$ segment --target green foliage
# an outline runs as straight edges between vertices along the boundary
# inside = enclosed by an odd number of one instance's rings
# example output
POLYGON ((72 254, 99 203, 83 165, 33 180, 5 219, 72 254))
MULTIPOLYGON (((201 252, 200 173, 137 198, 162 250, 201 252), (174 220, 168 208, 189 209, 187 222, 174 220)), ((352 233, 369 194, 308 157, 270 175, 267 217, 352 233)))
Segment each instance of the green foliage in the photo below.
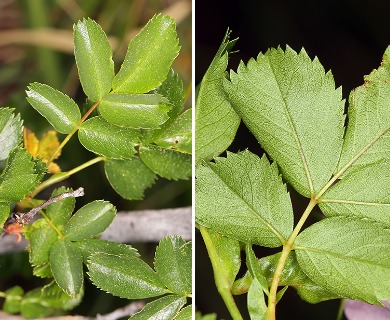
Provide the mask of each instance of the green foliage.
POLYGON ((0 161, 7 159, 11 151, 17 146, 18 146, 21 141, 22 126, 22 122, 19 114, 15 116, 12 109, 8 108, 0 108, 0 145, 2 146, 0 152, 0 161))
POLYGON ((186 303, 186 299, 182 297, 174 295, 170 295, 158 299, 151 302, 146 305, 142 310, 131 317, 130 319, 135 320, 160 319, 179 319, 175 317, 178 313, 181 307, 186 303))
MULTIPOLYGON (((388 48, 381 66, 365 78, 365 83, 351 92, 349 100, 348 121, 344 128, 345 117, 340 88, 336 90, 332 74, 325 71, 317 58, 310 59, 304 49, 297 53, 287 46, 286 50, 272 49, 245 64, 241 62, 237 71, 224 76, 224 69, 220 71, 221 80, 214 85, 227 96, 226 103, 218 104, 224 111, 209 110, 210 104, 199 94, 208 86, 207 79, 215 61, 221 56, 219 51, 201 83, 197 100, 197 119, 210 119, 196 123, 196 137, 208 134, 207 127, 213 125, 213 119, 231 111, 231 106, 273 161, 269 163, 265 155, 260 158, 246 150, 235 154, 228 152, 226 157, 211 158, 226 150, 231 140, 231 132, 223 133, 208 152, 204 152, 203 139, 196 147, 198 163, 196 170, 196 218, 213 266, 216 285, 234 320, 242 318, 231 295, 248 292, 248 310, 252 319, 275 319, 275 308, 288 286, 294 287, 302 298, 310 303, 339 298, 355 299, 378 305, 390 298, 389 282, 390 252, 388 177, 390 156, 387 145, 390 115, 388 106, 390 97, 388 48), (230 290, 222 290, 220 275, 229 262, 219 263, 225 249, 210 245, 209 233, 218 233, 245 246, 247 274, 235 281, 230 290), (311 201, 303 213, 297 212, 298 221, 294 226, 291 202, 282 180, 311 201), (279 253, 257 259, 252 249, 252 244, 268 247, 282 247, 279 253), (324 219, 307 227, 307 219, 317 204, 325 215, 324 219), (264 300, 264 294, 268 295, 268 304, 264 300)), ((231 119, 224 127, 234 126, 236 122, 231 119)), ((223 45, 229 41, 225 37, 223 45)))

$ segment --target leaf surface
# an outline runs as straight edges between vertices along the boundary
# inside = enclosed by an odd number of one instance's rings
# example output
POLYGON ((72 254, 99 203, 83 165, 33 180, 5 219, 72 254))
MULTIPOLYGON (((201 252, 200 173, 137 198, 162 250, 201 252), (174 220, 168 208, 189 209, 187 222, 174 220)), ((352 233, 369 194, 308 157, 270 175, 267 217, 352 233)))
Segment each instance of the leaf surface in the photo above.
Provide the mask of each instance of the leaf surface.
POLYGON ((247 298, 248 310, 250 317, 251 320, 266 320, 267 318, 267 307, 265 301, 264 293, 262 287, 258 281, 257 279, 254 279, 249 289, 247 298))
POLYGON ((51 248, 58 238, 56 231, 52 228, 46 223, 46 224, 38 228, 34 228, 30 236, 29 234, 30 246, 29 261, 33 266, 37 266, 45 264, 49 262, 50 252, 51 248))
MULTIPOLYGON (((48 218, 50 218, 55 225, 62 225, 66 223, 69 219, 74 209, 76 201, 75 197, 68 197, 61 200, 51 204, 46 208, 46 214, 48 218)), ((63 187, 56 189, 52 192, 51 197, 54 197, 60 194, 73 191, 71 188, 63 187)))
POLYGON ((132 159, 126 160, 119 160, 109 159, 105 161, 105 172, 108 180, 116 192, 126 199, 139 200, 143 198, 144 190, 154 184, 156 176, 139 158, 133 157, 132 159))
POLYGON ((81 291, 83 284, 83 275, 82 256, 79 250, 68 240, 58 240, 52 247, 50 253, 50 262, 51 268, 54 278, 57 283, 69 296, 76 297, 81 291))
POLYGON ((7 159, 10 153, 14 148, 18 146, 21 141, 22 133, 22 121, 19 114, 14 115, 13 110, 15 109, 8 108, 0 108, 0 147, 1 145, 0 152, 0 161, 7 159))
POLYGON ((346 298, 364 301, 373 304, 380 304, 380 300, 388 300, 390 296, 390 230, 382 224, 365 220, 353 219, 342 217, 334 217, 325 219, 307 228, 297 237, 295 242, 297 261, 306 275, 316 283, 332 293, 346 298))
POLYGON ((166 237, 162 239, 156 249, 154 265, 161 282, 169 289, 176 294, 183 296, 192 293, 192 249, 191 242, 187 242, 177 236, 173 237, 166 237))
POLYGON ((229 101, 227 100, 222 88, 222 82, 228 62, 229 52, 235 43, 237 39, 230 41, 229 38, 230 33, 228 30, 217 53, 201 82, 196 99, 195 116, 195 160, 202 159, 209 160, 223 152, 232 143, 239 125, 240 119, 233 109, 229 101))
POLYGON ((114 255, 98 253, 91 256, 88 263, 89 275, 92 282, 98 287, 116 296, 129 299, 139 299, 158 296, 168 293, 164 286, 160 281, 156 273, 142 260, 131 255, 114 255))
POLYGON ((182 308, 175 319, 176 320, 192 320, 192 305, 187 305, 186 307, 182 308))
POLYGON ((196 207, 196 219, 198 223, 224 235, 243 241, 270 247, 278 247, 287 239, 292 231, 293 223, 293 217, 291 201, 285 187, 279 175, 276 163, 270 164, 265 156, 260 158, 248 151, 244 151, 238 154, 228 153, 227 158, 217 158, 215 164, 210 163, 197 167, 196 176, 195 192, 197 196, 196 207))
POLYGON ((115 77, 112 84, 113 90, 118 93, 145 93, 158 87, 166 78, 173 61, 179 53, 179 46, 176 31, 176 26, 174 20, 170 17, 159 14, 153 17, 135 38, 131 40, 123 63, 118 73, 115 77))
POLYGON ((106 35, 99 25, 94 21, 89 18, 81 21, 74 25, 74 31, 73 35, 74 41, 74 50, 80 81, 84 91, 90 100, 95 101, 100 101, 104 95, 108 93, 111 89, 111 84, 114 77, 114 63, 112 59, 112 51, 106 35))
POLYGON ((103 232, 112 222, 116 215, 116 210, 114 206, 107 201, 94 201, 85 205, 76 212, 65 226, 64 225, 63 234, 68 240, 75 241, 91 238, 96 236, 103 232))
POLYGON ((103 118, 114 125, 131 128, 157 128, 166 121, 168 120, 168 112, 172 107, 167 99, 160 95, 156 94, 146 94, 142 95, 130 94, 110 94, 105 96, 99 106, 100 113, 103 118))
POLYGON ((81 120, 81 116, 79 108, 75 102, 71 98, 59 91, 47 85, 38 83, 32 83, 28 86, 27 97, 28 101, 41 115, 45 117, 52 126, 59 132, 66 134, 68 134, 73 131, 81 120))
POLYGON ((343 117, 344 104, 341 97, 341 88, 336 89, 333 77, 330 72, 325 73, 324 69, 317 58, 311 60, 303 48, 299 55, 288 46, 284 52, 281 48, 268 50, 265 54, 260 53, 256 60, 251 59, 246 66, 241 62, 236 73, 230 72, 230 81, 223 82, 226 92, 235 110, 272 159, 278 163, 285 179, 301 194, 308 197, 315 195, 326 185, 337 165, 342 145, 344 115, 343 117))
POLYGON ((175 295, 168 295, 153 301, 145 305, 143 309, 129 318, 132 320, 139 320, 160 319, 177 319, 175 317, 178 313, 181 307, 186 303, 186 298, 175 295))
POLYGON ((94 117, 84 122, 83 123, 78 132, 78 136, 80 141, 86 149, 109 158, 118 159, 122 159, 131 158, 136 152, 135 147, 139 142, 139 137, 140 133, 138 131, 131 129, 119 127, 104 120, 102 117, 98 116, 99 117, 94 117))

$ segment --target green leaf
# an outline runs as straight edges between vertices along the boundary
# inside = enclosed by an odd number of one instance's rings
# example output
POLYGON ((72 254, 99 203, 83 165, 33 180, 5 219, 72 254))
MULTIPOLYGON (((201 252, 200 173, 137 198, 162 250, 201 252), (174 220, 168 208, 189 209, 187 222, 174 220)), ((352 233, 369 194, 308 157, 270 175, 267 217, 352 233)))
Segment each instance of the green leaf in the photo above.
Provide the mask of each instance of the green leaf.
POLYGON ((98 253, 103 253, 119 255, 121 254, 132 255, 137 258, 139 255, 136 249, 131 246, 115 242, 105 240, 97 239, 83 239, 85 240, 78 241, 74 243, 79 249, 83 256, 84 263, 87 263, 87 259, 93 254, 98 253))
POLYGON ((182 152, 192 154, 192 109, 188 109, 182 114, 173 121, 175 122, 171 122, 169 126, 165 127, 165 123, 162 129, 157 136, 152 140, 159 146, 165 148, 170 148, 182 152))
POLYGON ((68 295, 59 287, 55 281, 53 281, 42 288, 41 292, 41 296, 43 305, 49 306, 53 308, 65 310, 70 310, 77 306, 81 301, 83 294, 83 289, 78 296, 72 297, 68 295))
POLYGON ((160 281, 156 273, 142 260, 131 255, 113 255, 102 253, 98 253, 90 256, 88 263, 89 275, 92 282, 99 288, 116 296, 129 299, 139 299, 153 297, 162 295, 168 292, 160 281))
POLYGON ((33 266, 33 275, 38 277, 45 278, 53 278, 53 275, 51 270, 50 263, 48 263, 41 265, 37 266, 33 266))
POLYGON ((279 174, 276 163, 270 164, 265 156, 260 158, 247 150, 238 154, 228 153, 227 158, 217 158, 215 164, 211 163, 198 166, 196 173, 195 192, 197 196, 196 207, 196 221, 200 224, 210 228, 214 231, 241 241, 269 247, 278 247, 288 238, 292 231, 293 225, 293 214, 291 201, 279 174))
POLYGON ((109 94, 104 97, 99 106, 99 111, 102 117, 109 122, 117 126, 133 128, 157 128, 166 121, 168 120, 168 113, 172 108, 168 100, 162 96, 157 94, 145 94, 141 95, 131 94, 109 94))
POLYGON ((343 115, 344 105, 341 88, 335 89, 335 84, 331 72, 325 73, 324 69, 317 58, 312 61, 303 48, 299 54, 287 47, 285 53, 281 48, 268 50, 265 54, 260 53, 256 60, 251 59, 246 66, 240 62, 237 73, 231 72, 230 77, 231 81, 225 81, 224 86, 227 94, 234 108, 271 158, 278 163, 284 178, 301 194, 308 197, 315 195, 325 186, 337 166, 342 145, 344 116, 343 115))
POLYGON ((140 135, 139 131, 134 130, 117 126, 105 121, 102 117, 98 116, 99 117, 94 117, 84 122, 77 133, 80 141, 86 149, 109 158, 118 159, 124 159, 131 158, 136 153, 135 146, 139 143, 140 135))
POLYGON ((248 310, 250 317, 251 320, 266 320, 267 318, 267 308, 264 295, 262 286, 260 284, 256 278, 253 280, 248 292, 248 298, 247 296, 248 302, 247 301, 248 306, 248 310))
POLYGON ((250 286, 252 282, 253 278, 250 272, 248 270, 243 277, 239 278, 236 280, 234 282, 231 290, 233 295, 240 295, 248 292, 250 286))
POLYGON ((187 305, 186 307, 182 308, 175 319, 176 320, 192 320, 192 305, 187 305))
POLYGON ((79 250, 69 241, 65 239, 66 240, 58 240, 52 247, 50 253, 50 263, 52 272, 55 280, 60 287, 71 297, 76 297, 81 291, 83 284, 83 275, 82 256, 79 250))
POLYGON ((201 82, 196 101, 195 114, 195 160, 202 159, 209 160, 223 152, 232 142, 234 138, 240 122, 240 118, 235 112, 226 97, 222 89, 222 83, 228 62, 229 51, 238 39, 229 41, 230 32, 228 30, 217 53, 201 82))
POLYGON ((159 14, 154 16, 133 40, 129 44, 125 58, 120 70, 113 80, 112 87, 115 92, 122 93, 145 93, 158 87, 166 78, 173 61, 178 54, 180 48, 178 42, 175 23, 172 18, 159 14))
POLYGON ((135 320, 163 319, 174 319, 177 314, 182 306, 186 303, 186 299, 182 297, 175 295, 168 295, 153 301, 145 305, 143 309, 135 314, 128 319, 135 320))
POLYGON ((75 24, 73 28, 74 30, 74 52, 80 80, 82 86, 84 91, 90 100, 95 101, 100 101, 104 95, 108 93, 111 89, 111 84, 114 77, 114 63, 112 59, 112 51, 106 35, 99 25, 94 21, 89 18, 75 24))
POLYGON ((20 307, 21 316, 27 319, 33 319, 41 318, 49 316, 53 314, 55 310, 47 305, 41 297, 42 293, 40 288, 37 288, 26 293, 21 302, 20 307))
POLYGON ((295 245, 297 260, 304 273, 316 283, 332 293, 349 299, 360 300, 373 304, 381 304, 381 300, 390 300, 390 230, 384 225, 366 220, 361 220, 342 217, 334 217, 325 219, 307 228, 296 238, 295 245))
POLYGON ((154 183, 156 176, 139 158, 133 157, 132 159, 126 160, 113 160, 109 159, 105 161, 105 172, 108 180, 115 191, 125 199, 138 200, 142 199, 144 190, 149 187, 154 183))
POLYGON ((0 153, 0 161, 7 159, 11 151, 20 144, 22 136, 22 126, 23 122, 20 118, 20 115, 18 114, 15 116, 13 113, 14 109, 8 108, 0 108, 0 146, 1 144, 0 153))
POLYGON ((45 264, 49 262, 49 257, 50 251, 53 245, 57 240, 58 236, 55 230, 43 220, 41 221, 45 223, 37 228, 34 227, 37 223, 34 223, 33 227, 33 231, 31 233, 28 237, 30 241, 30 246, 29 261, 33 266, 37 266, 45 264))
MULTIPOLYGON (((66 223, 70 218, 75 206, 76 199, 73 197, 68 197, 61 200, 51 204, 46 208, 46 214, 49 219, 51 219, 52 223, 56 225, 62 225, 66 223)), ((51 197, 54 197, 60 194, 73 191, 71 188, 59 187, 61 188, 56 189, 52 192, 51 197)))
POLYGON ((9 202, 0 202, 0 228, 2 228, 10 213, 10 207, 9 202))
POLYGON ((319 200, 319 206, 326 216, 341 216, 339 215, 354 217, 367 218, 387 224, 389 224, 390 208, 390 196, 388 191, 390 187, 389 181, 390 175, 390 163, 382 161, 363 167, 357 171, 353 171, 340 180, 323 194, 319 200))
POLYGON ((151 145, 149 146, 140 146, 139 151, 140 157, 143 162, 155 173, 167 179, 177 180, 180 179, 187 179, 191 177, 192 171, 192 158, 190 154, 186 154, 178 152, 174 150, 161 148, 156 146, 151 145))
POLYGON ((30 153, 21 148, 15 148, 10 154, 7 160, 6 166, 0 176, 0 199, 4 202, 18 202, 27 194, 33 190, 35 186, 39 183, 42 176, 41 172, 36 171, 38 162, 33 161, 30 153))
POLYGON ((245 248, 246 256, 246 263, 251 274, 254 279, 255 277, 264 292, 268 295, 269 295, 268 283, 262 269, 261 269, 257 259, 253 251, 252 246, 252 245, 247 243, 245 248))
POLYGON ((85 205, 75 213, 69 221, 64 227, 63 234, 68 240, 75 241, 91 238, 96 236, 103 232, 112 222, 116 215, 116 210, 114 206, 107 201, 94 201, 85 205))
POLYGON ((8 289, 4 292, 5 296, 5 300, 2 308, 4 312, 5 312, 13 314, 21 312, 20 311, 20 305, 23 297, 24 291, 20 286, 15 286, 8 289))
POLYGON ((27 100, 41 115, 45 117, 54 128, 56 130, 61 133, 68 134, 74 130, 81 120, 81 116, 79 108, 75 102, 69 97, 61 92, 46 85, 38 83, 33 83, 28 86, 29 91, 26 91, 28 97, 27 100))
POLYGON ((174 293, 183 296, 191 294, 192 290, 192 249, 191 242, 187 242, 178 236, 166 237, 162 239, 156 249, 154 266, 161 282, 174 293))
POLYGON ((215 276, 216 284, 218 281, 224 283, 231 288, 238 273, 241 265, 240 246, 239 242, 231 238, 228 238, 203 227, 200 227, 201 233, 207 248, 208 253, 212 260, 214 270, 216 270, 215 276))
POLYGON ((368 82, 378 81, 379 82, 385 82, 389 80, 390 78, 390 65, 389 61, 390 57, 390 47, 389 45, 386 49, 382 59, 381 65, 376 70, 374 69, 369 75, 364 77, 365 81, 368 82))

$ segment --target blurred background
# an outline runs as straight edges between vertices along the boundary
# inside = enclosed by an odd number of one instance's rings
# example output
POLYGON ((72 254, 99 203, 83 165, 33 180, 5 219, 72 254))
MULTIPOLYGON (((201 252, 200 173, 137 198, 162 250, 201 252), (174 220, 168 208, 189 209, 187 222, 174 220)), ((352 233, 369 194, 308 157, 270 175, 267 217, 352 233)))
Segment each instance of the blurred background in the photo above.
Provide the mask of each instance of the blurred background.
MULTIPOLYGON (((0 0, 0 107, 11 107, 20 113, 26 127, 34 131, 38 137, 45 131, 52 128, 26 101, 25 87, 31 82, 39 82, 44 83, 69 95, 86 111, 86 99, 79 82, 73 54, 73 24, 84 17, 90 17, 99 23, 108 36, 114 53, 116 72, 125 55, 129 41, 135 36, 154 14, 162 12, 176 18, 178 36, 180 40, 181 50, 174 63, 173 69, 182 77, 185 90, 191 90, 191 51, 192 33, 191 0, 54 0, 0 0)), ((113 203, 118 211, 169 208, 191 205, 191 181, 170 181, 159 178, 152 188, 146 190, 144 201, 127 201, 116 194, 106 180, 101 162, 80 172, 60 184, 75 187, 83 186, 86 191, 85 197, 78 198, 77 207, 96 199, 104 199, 113 203)), ((26 253, 0 256, 0 292, 14 285, 20 285, 26 290, 42 285, 41 279, 33 277, 26 253)), ((73 312, 90 316, 106 313, 129 301, 108 295, 92 286, 86 280, 86 290, 84 302, 73 312)), ((62 157, 57 161, 63 171, 67 171, 91 159, 95 156, 80 145, 77 138, 73 137, 65 147, 62 157)), ((156 244, 136 245, 144 259, 152 261, 156 244)), ((52 188, 38 195, 43 199, 49 198, 52 188)), ((186 100, 186 107, 191 107, 191 94, 186 100)), ((60 136, 61 141, 65 136, 60 136)))
MULTIPOLYGON (((347 100, 350 91, 363 83, 363 77, 379 66, 384 52, 390 42, 390 1, 367 0, 357 1, 348 0, 304 1, 272 0, 244 1, 230 2, 195 0, 195 83, 199 83, 213 58, 228 27, 232 30, 231 39, 239 38, 234 49, 240 51, 231 55, 229 69, 236 69, 240 59, 247 63, 250 57, 256 57, 259 52, 265 52, 268 48, 280 46, 285 49, 286 43, 298 52, 303 46, 311 58, 317 56, 327 71, 331 69, 337 87, 342 86, 343 97, 347 100)), ((209 260, 199 233, 196 232, 196 302, 198 309, 204 313, 216 312, 219 319, 231 319, 216 289, 209 260)), ((305 319, 335 319, 339 306, 339 301, 331 301, 313 305, 301 301, 295 290, 289 288, 277 308, 277 319, 305 319)), ((229 149, 235 152, 246 148, 260 155, 264 153, 258 143, 243 125, 241 124, 236 139, 229 149)), ((309 201, 297 195, 293 190, 290 190, 295 210, 301 214, 309 201)), ((246 309, 246 296, 236 297, 242 311, 246 309)), ((271 254, 273 250, 257 252, 259 256, 271 254)), ((312 217, 313 221, 320 216, 319 209, 312 217)), ((246 314, 245 320, 250 317, 246 314)))

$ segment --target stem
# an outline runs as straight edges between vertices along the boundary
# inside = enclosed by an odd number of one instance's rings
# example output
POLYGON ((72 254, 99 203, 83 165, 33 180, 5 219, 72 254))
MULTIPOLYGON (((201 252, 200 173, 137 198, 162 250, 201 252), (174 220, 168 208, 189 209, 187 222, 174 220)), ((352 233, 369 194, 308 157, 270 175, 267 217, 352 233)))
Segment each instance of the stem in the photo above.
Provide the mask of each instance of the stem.
POLYGON ((71 138, 79 129, 81 125, 86 119, 94 110, 98 106, 100 102, 96 102, 84 115, 81 119, 78 125, 75 127, 73 131, 68 134, 53 154, 49 159, 46 164, 47 167, 57 156, 61 151, 66 144, 71 138))
POLYGON ((272 280, 268 302, 268 320, 276 320, 276 309, 277 297, 276 299, 278 285, 279 285, 281 275, 285 264, 289 254, 293 248, 293 244, 300 231, 311 212, 317 203, 317 199, 312 198, 293 231, 287 241, 283 247, 282 253, 277 266, 272 280))
POLYGON ((104 159, 106 158, 101 156, 90 160, 75 168, 67 172, 62 172, 54 175, 37 186, 37 187, 30 195, 31 198, 35 197, 37 194, 46 188, 56 183, 64 180, 68 178, 75 173, 82 170, 87 167, 92 165, 98 162, 106 160, 104 159))
POLYGON ((343 311, 344 307, 345 299, 341 299, 340 302, 340 304, 338 312, 336 319, 337 320, 342 320, 343 318, 343 311))
POLYGON ((212 242, 208 229, 202 226, 199 226, 199 229, 202 235, 213 269, 216 286, 224 302, 228 309, 230 314, 234 320, 243 320, 239 310, 236 305, 231 291, 231 284, 230 284, 224 269, 221 265, 218 257, 218 253, 215 247, 212 242))

